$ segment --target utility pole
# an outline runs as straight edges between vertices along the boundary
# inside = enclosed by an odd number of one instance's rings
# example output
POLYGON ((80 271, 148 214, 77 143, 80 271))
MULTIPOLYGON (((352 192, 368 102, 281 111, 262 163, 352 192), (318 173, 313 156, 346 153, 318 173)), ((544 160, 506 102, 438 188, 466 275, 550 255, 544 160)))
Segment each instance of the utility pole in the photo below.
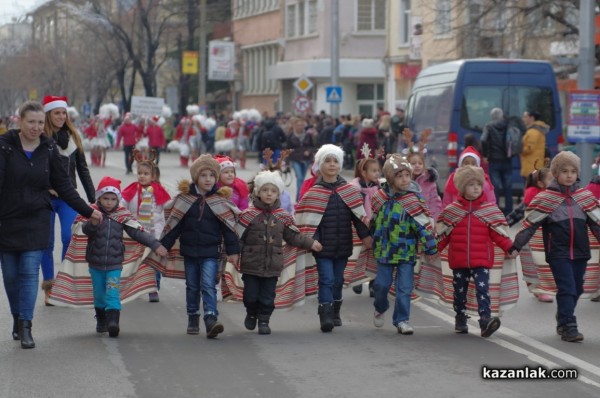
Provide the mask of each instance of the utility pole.
MULTIPOLYGON (((594 89, 595 47, 594 39, 595 27, 594 21, 595 17, 595 8, 596 2, 591 0, 580 0, 580 26, 579 39, 580 43, 579 50, 578 79, 578 89, 583 90, 589 90, 594 89)), ((595 143, 589 142, 576 143, 576 150, 581 159, 581 165, 580 178, 584 187, 590 180, 592 171, 590 166, 593 162, 593 150, 595 143)))
MULTIPOLYGON (((339 86, 339 0, 332 0, 331 3, 332 10, 331 11, 331 49, 330 53, 331 61, 331 86, 339 86)), ((339 115, 339 103, 330 103, 330 112, 333 118, 337 118, 339 115)))
POLYGON ((199 48, 199 64, 198 103, 201 107, 206 104, 206 88, 207 54, 206 31, 207 19, 206 12, 207 0, 200 0, 200 7, 199 48))

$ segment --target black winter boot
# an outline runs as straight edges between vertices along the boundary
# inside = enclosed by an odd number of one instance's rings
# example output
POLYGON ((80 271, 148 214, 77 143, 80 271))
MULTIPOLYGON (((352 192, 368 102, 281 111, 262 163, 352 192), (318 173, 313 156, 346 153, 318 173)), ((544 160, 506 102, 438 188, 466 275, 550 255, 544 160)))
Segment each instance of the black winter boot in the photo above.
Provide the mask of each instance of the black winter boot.
POLYGON ((481 336, 486 338, 491 336, 501 325, 500 319, 497 317, 491 317, 487 318, 482 318, 479 320, 481 331, 481 336))
POLYGON ((568 323, 563 326, 561 332, 561 340, 569 342, 579 342, 584 340, 584 336, 578 331, 577 322, 571 322, 573 323, 568 323))
POLYGON ((223 325, 219 322, 218 321, 216 316, 214 315, 209 315, 204 318, 206 329, 206 337, 210 339, 217 337, 218 334, 223 333, 224 329, 223 325))
POLYGON ((13 322, 12 339, 16 341, 20 339, 19 334, 19 315, 17 314, 12 314, 13 318, 13 322))
POLYGON ((455 332, 457 333, 464 334, 468 333, 468 326, 467 321, 469 317, 469 316, 465 314, 455 315, 455 332))
POLYGON ((247 330, 253 330, 256 328, 257 322, 257 316, 254 314, 247 313, 247 314, 244 321, 244 325, 247 330))
POLYGON ((354 292, 354 293, 359 294, 361 294, 363 290, 363 288, 362 284, 358 284, 360 285, 356 285, 352 288, 354 292))
POLYGON ((342 304, 342 300, 335 300, 333 304, 333 323, 335 327, 343 326, 342 325, 342 321, 340 315, 340 311, 342 304))
POLYGON ((261 315, 258 315, 258 333, 262 335, 266 335, 271 334, 271 330, 269 326, 270 315, 263 314, 259 314, 261 315))
POLYGON ((19 334, 21 342, 21 347, 24 349, 35 348, 35 343, 33 339, 31 331, 32 327, 32 321, 28 320, 23 320, 19 319, 19 334))
POLYGON ((107 321, 107 325, 109 337, 114 338, 118 337, 120 330, 119 324, 120 316, 120 310, 106 310, 107 321))
POLYGON ((318 312, 320 320, 320 327, 322 332, 330 332, 334 329, 333 314, 333 307, 331 303, 325 303, 318 306, 318 312))
POLYGON ((102 333, 107 332, 107 323, 106 312, 103 308, 95 307, 95 311, 96 313, 95 317, 97 322, 96 327, 96 332, 98 333, 102 333))
POLYGON ((187 334, 194 335, 198 335, 199 333, 199 321, 200 315, 188 315, 188 319, 187 334))

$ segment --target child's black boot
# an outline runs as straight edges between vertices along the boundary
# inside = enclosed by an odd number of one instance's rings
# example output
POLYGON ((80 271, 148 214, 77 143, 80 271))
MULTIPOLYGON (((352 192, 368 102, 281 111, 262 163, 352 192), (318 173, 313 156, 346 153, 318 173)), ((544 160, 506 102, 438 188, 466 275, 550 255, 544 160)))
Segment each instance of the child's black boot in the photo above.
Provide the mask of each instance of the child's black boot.
POLYGON ((32 336, 32 321, 28 320, 23 320, 19 319, 19 334, 21 342, 21 348, 26 349, 35 348, 35 343, 32 336))
POLYGON ((464 314, 460 314, 455 316, 455 332, 457 333, 464 334, 468 333, 468 326, 467 321, 469 317, 468 315, 464 314))
POLYGON ((269 326, 270 316, 271 315, 265 314, 261 314, 259 315, 258 316, 258 333, 262 335, 266 335, 271 334, 271 330, 269 326))
POLYGON ((256 328, 257 322, 257 318, 256 314, 247 313, 244 321, 244 325, 247 330, 253 330, 256 328))
POLYGON ((333 307, 331 303, 326 303, 319 305, 318 310, 320 321, 320 328, 322 332, 330 332, 334 329, 333 314, 333 307))
POLYGON ((197 315, 188 315, 188 319, 187 334, 194 335, 198 335, 199 333, 199 321, 200 315, 195 314, 197 315))
POLYGON ((13 340, 19 340, 19 314, 12 314, 13 318, 13 323, 12 336, 13 340))
POLYGON ((494 332, 498 330, 501 324, 499 317, 486 317, 479 320, 481 331, 481 336, 486 338, 491 336, 494 332))
POLYGON ((340 312, 343 300, 335 300, 333 304, 333 325, 337 327, 342 326, 342 321, 340 316, 340 312))
POLYGON ((120 330, 119 324, 120 318, 120 310, 107 310, 106 313, 107 321, 108 325, 107 326, 109 337, 114 338, 118 337, 120 330))
POLYGON ((96 325, 96 332, 98 333, 102 333, 107 332, 107 323, 106 312, 103 308, 95 307, 96 316, 95 314, 95 316, 97 324, 96 325))
POLYGON ((207 315, 204 320, 205 321, 206 331, 206 337, 210 339, 217 337, 218 334, 223 333, 224 329, 223 325, 219 322, 218 321, 216 316, 211 314, 212 315, 207 315))
POLYGON ((560 333, 562 341, 573 342, 579 342, 584 340, 584 337, 578 330, 577 322, 575 317, 572 317, 569 322, 557 328, 560 328, 561 333, 560 333))

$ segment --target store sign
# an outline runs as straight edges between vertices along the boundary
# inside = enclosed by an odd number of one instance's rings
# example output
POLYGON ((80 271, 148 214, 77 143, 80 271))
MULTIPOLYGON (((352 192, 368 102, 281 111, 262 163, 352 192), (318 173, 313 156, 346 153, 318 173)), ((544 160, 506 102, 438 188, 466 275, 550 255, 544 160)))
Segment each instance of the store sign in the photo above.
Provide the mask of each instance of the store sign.
POLYGON ((568 141, 573 142, 600 143, 600 90, 573 90, 568 93, 568 117, 567 121, 568 127, 568 141))
POLYGON ((223 81, 234 81, 234 42, 220 41, 209 41, 208 75, 208 80, 223 81))

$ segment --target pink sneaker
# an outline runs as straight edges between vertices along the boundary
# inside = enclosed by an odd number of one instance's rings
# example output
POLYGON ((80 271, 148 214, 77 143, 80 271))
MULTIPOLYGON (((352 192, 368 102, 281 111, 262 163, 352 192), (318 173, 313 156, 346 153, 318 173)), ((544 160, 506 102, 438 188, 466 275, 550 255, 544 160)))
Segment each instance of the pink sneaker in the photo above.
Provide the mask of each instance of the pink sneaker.
POLYGON ((554 299, 552 298, 554 297, 548 294, 538 294, 537 297, 538 301, 548 303, 552 303, 554 299))

